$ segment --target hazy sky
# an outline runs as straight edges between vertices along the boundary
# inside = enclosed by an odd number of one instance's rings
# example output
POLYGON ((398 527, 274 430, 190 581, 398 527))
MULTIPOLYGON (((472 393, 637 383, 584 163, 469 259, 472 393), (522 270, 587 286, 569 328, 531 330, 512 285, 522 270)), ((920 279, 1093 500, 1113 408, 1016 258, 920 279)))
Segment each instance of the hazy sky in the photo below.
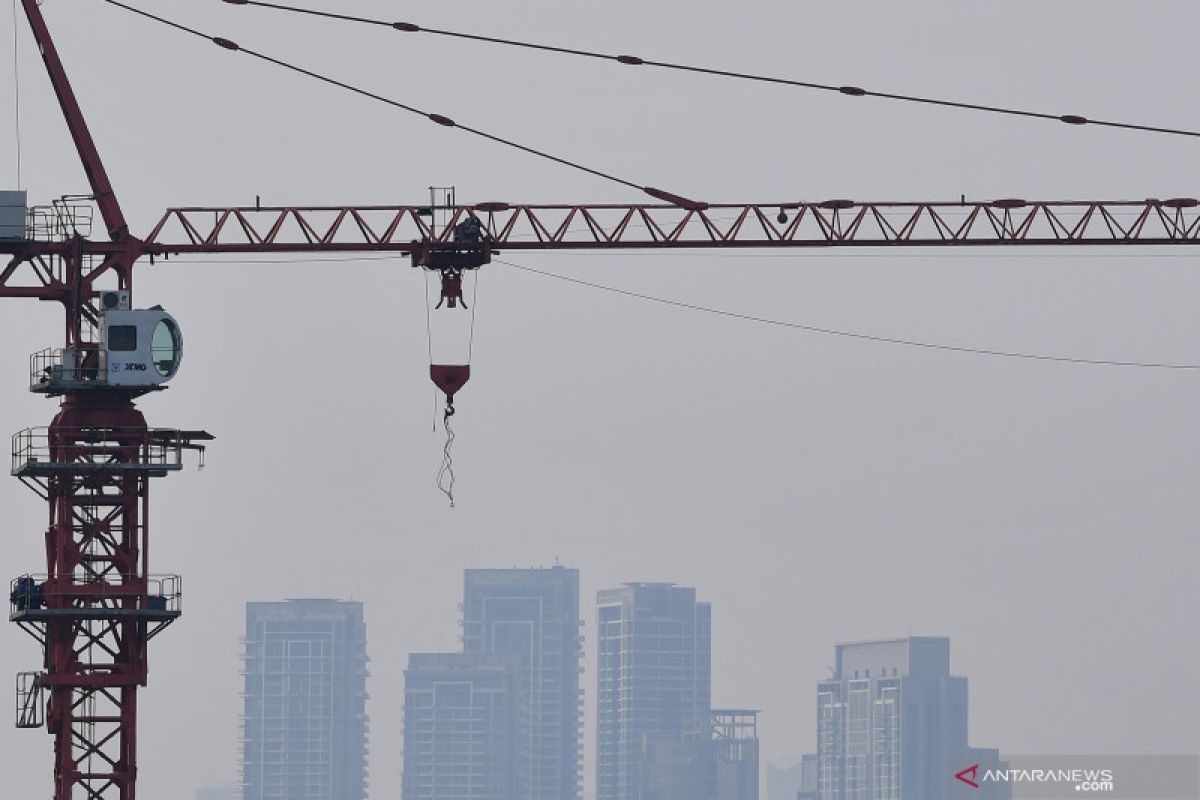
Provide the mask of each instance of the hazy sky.
MULTIPOLYGON (((586 792, 593 791, 594 592, 630 579, 692 584, 713 606, 713 703, 762 709, 763 759, 791 758, 814 748, 814 691, 841 640, 921 634, 952 636, 952 669, 970 677, 972 742, 1018 753, 1200 752, 1200 725, 1184 698, 1200 657, 1194 626, 1200 373, 1085 367, 950 354, 828 338, 661 307, 490 265, 481 276, 472 381, 458 398, 458 509, 433 487, 443 439, 431 429, 422 280, 403 260, 272 265, 179 260, 140 271, 137 304, 163 304, 183 325, 187 357, 169 391, 140 402, 151 424, 212 430, 210 465, 154 484, 152 570, 185 575, 184 619, 152 643, 150 686, 141 699, 141 793, 162 800, 190 800, 195 787, 236 777, 240 643, 244 601, 327 595, 365 601, 369 635, 372 797, 399 796, 403 664, 409 652, 457 649, 462 568, 565 564, 581 568, 588 654, 586 792)), ((1195 140, 968 114, 618 66, 286 16, 217 2, 162 0, 144 7, 463 122, 663 188, 711 201, 800 199, 1137 198, 1199 194, 1195 140)), ((443 27, 842 84, 1199 129, 1192 77, 1199 7, 1186 1, 719 3, 702 0, 416 4, 355 0, 337 9, 443 27)), ((642 196, 431 124, 150 24, 99 2, 43 5, 134 231, 143 234, 171 204, 424 202, 429 185, 456 185, 461 201, 641 201, 642 196)), ((846 330, 963 345, 1101 358, 1200 363, 1200 279, 1191 250, 519 255, 522 264, 700 304, 846 330)), ((23 179, 35 202, 87 187, 22 19, 23 179)), ((60 343, 61 313, 54 307, 7 300, 0 344, 0 431, 48 424, 55 406, 25 391, 27 353, 60 343)), ((7 522, 0 549, 7 576, 44 571, 45 505, 13 478, 0 483, 7 522)), ((49 737, 0 727, 9 796, 45 796, 51 788, 49 737)), ((14 185, 10 16, 0 17, 0 189, 14 185)), ((10 624, 1 635, 0 677, 41 665, 35 643, 10 624)))

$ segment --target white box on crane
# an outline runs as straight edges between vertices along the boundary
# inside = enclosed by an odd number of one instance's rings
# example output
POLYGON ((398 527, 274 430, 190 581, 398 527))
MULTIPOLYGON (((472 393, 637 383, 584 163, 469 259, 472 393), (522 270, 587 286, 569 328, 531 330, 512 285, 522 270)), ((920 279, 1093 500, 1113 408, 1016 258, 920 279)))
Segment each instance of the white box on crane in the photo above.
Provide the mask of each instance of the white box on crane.
POLYGON ((9 240, 23 240, 27 238, 26 232, 27 208, 27 193, 23 191, 0 191, 0 239, 9 240))

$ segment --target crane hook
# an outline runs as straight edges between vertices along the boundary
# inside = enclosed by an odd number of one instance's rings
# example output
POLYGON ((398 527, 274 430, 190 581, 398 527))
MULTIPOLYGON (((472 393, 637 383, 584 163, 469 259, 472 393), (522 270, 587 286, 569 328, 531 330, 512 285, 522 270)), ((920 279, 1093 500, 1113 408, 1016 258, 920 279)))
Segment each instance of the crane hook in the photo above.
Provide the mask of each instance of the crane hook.
POLYGON ((462 273, 460 269, 447 268, 441 270, 441 296, 435 308, 440 308, 445 304, 450 308, 456 308, 460 303, 464 309, 468 308, 462 294, 462 273))

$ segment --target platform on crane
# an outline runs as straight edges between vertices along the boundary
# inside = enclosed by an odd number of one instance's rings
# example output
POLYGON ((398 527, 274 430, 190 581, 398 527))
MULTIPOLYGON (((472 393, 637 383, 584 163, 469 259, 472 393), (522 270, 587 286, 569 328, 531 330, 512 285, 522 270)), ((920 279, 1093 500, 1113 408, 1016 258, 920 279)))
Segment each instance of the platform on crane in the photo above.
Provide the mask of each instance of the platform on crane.
POLYGON ((30 355, 30 377, 29 388, 31 392, 53 396, 76 390, 93 388, 100 385, 105 368, 103 353, 95 353, 96 364, 90 365, 86 363, 78 348, 47 348, 30 355))
POLYGON ((94 211, 90 197, 77 195, 64 197, 56 200, 50 205, 29 206, 24 224, 26 232, 25 238, 32 241, 45 242, 54 242, 66 240, 74 236, 88 237, 92 234, 94 211))
POLYGON ((59 442, 52 441, 49 427, 24 429, 13 435, 11 474, 18 477, 44 477, 64 472, 140 472, 152 477, 160 477, 183 468, 183 450, 189 448, 196 432, 187 432, 173 429, 93 428, 71 430, 58 429, 59 442))
POLYGON ((80 620, 135 619, 150 622, 169 623, 181 616, 181 579, 179 575, 154 575, 144 580, 130 575, 123 583, 113 583, 100 577, 92 579, 50 579, 45 575, 22 575, 10 583, 10 621, 21 623, 43 623, 66 618, 80 620))

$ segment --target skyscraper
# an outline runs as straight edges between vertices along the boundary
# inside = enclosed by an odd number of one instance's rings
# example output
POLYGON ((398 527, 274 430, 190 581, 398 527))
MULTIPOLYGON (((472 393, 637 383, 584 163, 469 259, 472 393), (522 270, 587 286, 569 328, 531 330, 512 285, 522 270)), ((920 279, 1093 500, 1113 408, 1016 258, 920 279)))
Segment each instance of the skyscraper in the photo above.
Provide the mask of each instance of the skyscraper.
POLYGON ((243 800, 363 800, 366 796, 366 743, 367 739, 365 626, 361 602, 307 599, 247 604, 244 667, 243 761, 243 800))
POLYGON ((521 780, 519 797, 523 800, 573 800, 581 795, 580 691, 580 659, 582 655, 579 609, 579 571, 558 566, 550 568, 514 569, 469 569, 464 573, 463 650, 468 654, 512 657, 518 661, 524 724, 514 749, 521 780))
POLYGON ((818 800, 945 800, 952 782, 953 766, 973 756, 990 752, 968 748, 968 679, 949 674, 949 638, 912 637, 903 639, 837 645, 834 677, 817 684, 818 800))
POLYGON ((520 658, 460 653, 411 655, 405 675, 403 800, 518 800, 518 786, 528 783, 523 764, 517 757, 516 746, 524 740, 521 688, 523 673, 520 658))
POLYGON ((711 771, 711 612, 708 603, 696 603, 695 590, 666 583, 631 583, 598 593, 597 800, 646 800, 674 792, 691 791, 690 797, 705 797, 711 788, 679 788, 686 781, 711 771))

